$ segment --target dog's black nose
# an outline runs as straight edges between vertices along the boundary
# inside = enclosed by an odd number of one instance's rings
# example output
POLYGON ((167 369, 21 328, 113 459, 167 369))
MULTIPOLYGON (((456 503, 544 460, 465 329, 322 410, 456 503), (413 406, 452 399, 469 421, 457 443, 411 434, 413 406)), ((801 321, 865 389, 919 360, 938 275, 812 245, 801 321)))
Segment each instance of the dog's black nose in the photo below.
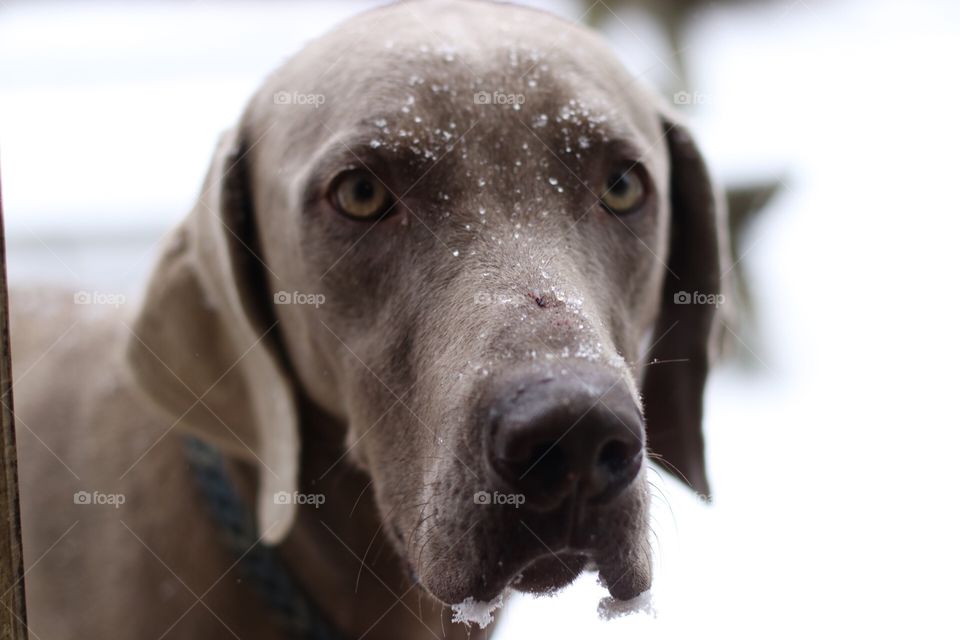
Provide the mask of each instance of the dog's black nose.
POLYGON ((488 460, 497 477, 509 490, 522 494, 526 506, 540 510, 557 508, 569 495, 590 502, 606 502, 619 494, 636 476, 643 460, 644 432, 640 411, 628 389, 627 382, 610 373, 590 370, 556 377, 544 375, 524 378, 507 384, 494 405, 487 449, 488 460))

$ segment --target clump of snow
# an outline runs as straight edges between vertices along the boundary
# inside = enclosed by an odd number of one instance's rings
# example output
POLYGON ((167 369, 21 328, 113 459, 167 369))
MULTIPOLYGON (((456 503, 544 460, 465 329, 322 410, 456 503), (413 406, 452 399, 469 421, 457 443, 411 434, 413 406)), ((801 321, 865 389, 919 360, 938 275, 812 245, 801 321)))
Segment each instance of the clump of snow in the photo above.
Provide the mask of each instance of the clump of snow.
POLYGON ((634 614, 641 611, 653 617, 657 615, 653 604, 652 591, 649 590, 630 600, 624 601, 608 596, 601 599, 597 610, 599 617, 603 620, 610 620, 624 616, 634 614))
POLYGON ((503 603, 503 596, 499 595, 497 598, 489 602, 478 602, 472 597, 468 597, 462 603, 451 606, 454 612, 452 620, 455 623, 463 623, 469 627, 472 623, 476 623, 482 630, 493 621, 493 611, 501 607, 503 603))

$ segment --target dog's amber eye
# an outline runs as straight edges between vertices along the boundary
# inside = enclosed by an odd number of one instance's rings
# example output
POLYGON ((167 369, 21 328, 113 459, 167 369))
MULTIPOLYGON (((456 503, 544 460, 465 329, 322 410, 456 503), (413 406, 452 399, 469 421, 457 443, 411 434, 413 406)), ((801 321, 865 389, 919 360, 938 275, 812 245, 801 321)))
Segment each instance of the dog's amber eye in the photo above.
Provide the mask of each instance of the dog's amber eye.
POLYGON ((367 220, 379 218, 392 206, 392 200, 391 195, 381 181, 366 170, 351 170, 342 174, 335 179, 332 190, 332 201, 335 207, 343 214, 353 218, 367 220))
POLYGON ((620 215, 629 213, 638 209, 645 203, 647 196, 646 178, 638 164, 625 170, 619 170, 611 174, 606 181, 601 199, 605 208, 612 213, 620 215))

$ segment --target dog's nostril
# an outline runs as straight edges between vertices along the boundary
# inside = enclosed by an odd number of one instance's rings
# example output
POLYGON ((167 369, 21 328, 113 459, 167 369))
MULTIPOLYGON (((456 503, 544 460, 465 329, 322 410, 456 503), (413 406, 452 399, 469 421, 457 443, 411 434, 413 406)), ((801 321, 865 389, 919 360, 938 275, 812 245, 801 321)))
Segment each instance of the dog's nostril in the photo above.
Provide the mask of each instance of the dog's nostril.
POLYGON ((640 438, 628 441, 620 439, 611 440, 602 445, 594 462, 594 467, 587 483, 588 496, 594 501, 602 502, 615 495, 628 484, 637 474, 642 463, 642 455, 643 449, 640 438))
POLYGON ((618 441, 611 441, 604 445, 599 454, 597 460, 597 466, 610 473, 615 475, 624 471, 629 465, 632 460, 637 454, 636 450, 631 451, 631 449, 626 443, 618 441))
MULTIPOLYGON (((529 465, 528 471, 542 462, 544 467, 552 467, 561 466, 564 462, 559 458, 559 453, 553 443, 540 443, 534 447, 529 459, 524 462, 529 465)), ((525 470, 524 474, 528 473, 525 470)))
POLYGON ((535 482, 546 491, 559 491, 569 476, 571 471, 563 449, 554 442, 545 442, 535 447, 531 456, 524 464, 525 468, 519 479, 523 481, 527 476, 531 476, 530 481, 535 482))

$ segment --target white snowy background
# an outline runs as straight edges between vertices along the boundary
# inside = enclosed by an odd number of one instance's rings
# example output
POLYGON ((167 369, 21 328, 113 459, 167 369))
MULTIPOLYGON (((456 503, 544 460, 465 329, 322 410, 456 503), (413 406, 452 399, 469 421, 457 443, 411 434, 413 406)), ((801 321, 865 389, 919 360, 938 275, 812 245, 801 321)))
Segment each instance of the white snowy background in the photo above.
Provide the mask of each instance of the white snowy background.
MULTIPOLYGON (((515 597, 504 612, 497 638, 879 637, 958 638, 960 555, 958 373, 960 319, 958 315, 960 142, 960 4, 947 0, 788 0, 782 3, 708 11, 696 22, 687 45, 692 90, 702 97, 693 120, 711 163, 726 181, 780 175, 786 184, 738 257, 755 282, 763 333, 743 339, 753 371, 727 365, 710 383, 706 426, 715 503, 705 507, 668 479, 654 517, 659 550, 654 594, 660 614, 601 622, 594 613, 603 591, 588 576, 554 598, 515 597)), ((154 257, 155 243, 191 206, 219 131, 229 126, 264 75, 308 39, 372 3, 350 2, 220 4, 216 2, 146 4, 0 1, 0 139, 10 272, 13 283, 60 282, 83 290, 135 293, 154 257)), ((660 33, 632 14, 605 21, 611 41, 630 69, 653 82, 662 82, 671 53, 660 33)), ((579 6, 545 0, 536 3, 575 20, 579 6)))

